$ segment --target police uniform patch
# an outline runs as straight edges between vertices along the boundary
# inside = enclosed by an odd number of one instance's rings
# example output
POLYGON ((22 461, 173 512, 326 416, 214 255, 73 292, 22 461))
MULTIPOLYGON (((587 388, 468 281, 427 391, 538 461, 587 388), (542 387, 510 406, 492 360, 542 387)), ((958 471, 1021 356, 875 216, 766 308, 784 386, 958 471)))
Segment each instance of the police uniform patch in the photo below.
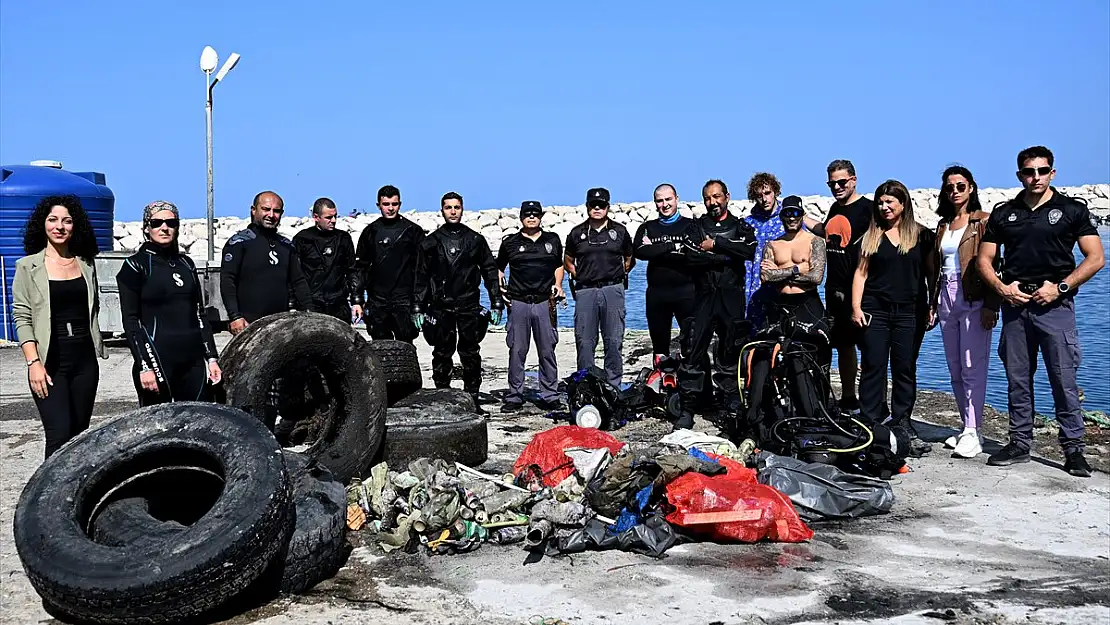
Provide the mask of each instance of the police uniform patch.
POLYGON ((523 245, 521 245, 518 251, 520 252, 524 252, 525 250, 525 246, 523 245))
POLYGON ((617 234, 615 230, 609 230, 608 233, 609 239, 615 242, 617 238, 617 234))
POLYGON ((1063 215, 1062 211, 1059 209, 1052 209, 1048 216, 1049 224, 1054 225, 1059 222, 1059 221, 1063 215))
POLYGON ((546 242, 544 245, 547 253, 553 253, 553 246, 550 242, 546 242))
POLYGON ((229 262, 233 260, 233 256, 231 253, 227 253, 226 255, 225 253, 224 260, 225 262, 229 262))
POLYGON ((1009 222, 1013 222, 1017 220, 1017 216, 1016 213, 1011 212, 1008 217, 1007 220, 1009 222))

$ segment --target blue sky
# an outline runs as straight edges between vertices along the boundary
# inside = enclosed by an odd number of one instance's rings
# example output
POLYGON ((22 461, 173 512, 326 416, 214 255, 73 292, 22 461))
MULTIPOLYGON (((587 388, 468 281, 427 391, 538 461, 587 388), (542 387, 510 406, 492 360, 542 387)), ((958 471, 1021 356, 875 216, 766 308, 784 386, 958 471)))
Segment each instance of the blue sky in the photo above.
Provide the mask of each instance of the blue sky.
POLYGON ((969 166, 985 186, 1016 186, 1014 156, 1023 146, 1044 143, 1057 152, 1058 185, 1106 182, 1110 174, 1110 5, 1104 0, 977 2, 691 2, 683 8, 672 2, 291 3, 241 3, 205 14, 199 8, 221 3, 23 2, 0 3, 0 162, 11 165, 41 158, 61 160, 67 169, 103 171, 117 198, 117 219, 137 219, 144 204, 157 198, 176 202, 186 218, 205 215, 204 77, 197 64, 203 45, 213 45, 224 59, 235 50, 243 58, 215 92, 216 214, 244 215, 255 192, 273 188, 286 199, 287 214, 303 216, 316 196, 332 196, 342 209, 372 209, 376 188, 389 182, 402 188, 403 209, 432 210, 446 190, 462 192, 470 209, 516 206, 526 198, 553 204, 580 204, 588 186, 608 186, 616 201, 646 201, 656 183, 670 180, 685 199, 696 199, 706 178, 723 177, 739 200, 748 176, 761 169, 777 173, 786 193, 825 194, 824 167, 834 157, 855 161, 863 191, 892 176, 912 187, 938 186, 941 169, 956 160, 969 166))

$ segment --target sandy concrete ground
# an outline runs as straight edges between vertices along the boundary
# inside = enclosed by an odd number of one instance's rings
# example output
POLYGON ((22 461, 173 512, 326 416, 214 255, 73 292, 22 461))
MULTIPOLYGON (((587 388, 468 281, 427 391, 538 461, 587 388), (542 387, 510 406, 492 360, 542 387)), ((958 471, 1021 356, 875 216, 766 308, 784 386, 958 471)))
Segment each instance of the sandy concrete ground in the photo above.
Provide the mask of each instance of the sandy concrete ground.
MULTIPOLYGON (((897 500, 892 514, 848 523, 814 524, 816 535, 810 543, 741 545, 691 543, 674 547, 661 560, 612 550, 531 561, 520 547, 487 545, 469 554, 446 557, 383 553, 362 533, 350 535, 356 550, 340 573, 304 596, 279 600, 226 622, 230 624, 339 623, 524 624, 540 616, 561 618, 571 623, 692 623, 696 624, 801 623, 1110 623, 1110 479, 1102 472, 1087 480, 1068 476, 1048 460, 1002 469, 985 466, 985 454, 973 460, 954 459, 938 447, 928 458, 912 461, 913 472, 893 480, 897 500)), ((0 357, 0 619, 4 623, 51 623, 25 576, 12 542, 13 507, 27 479, 41 460, 43 438, 25 383, 25 369, 17 349, 2 349, 0 357)), ((490 404, 490 460, 483 468, 491 472, 505 471, 534 433, 555 423, 537 411, 502 417, 490 404)), ((133 406, 129 352, 115 347, 103 367, 94 427, 107 415, 133 406)), ((506 351, 503 333, 490 333, 483 346, 488 392, 504 389, 506 351)), ((614 433, 632 443, 655 441, 670 429, 659 421, 640 421, 614 433)), ((917 411, 923 421, 954 408, 950 397, 923 393, 917 411)), ((631 333, 625 347, 630 375, 646 364, 645 336, 631 333)), ((557 349, 563 375, 574 363, 573 335, 564 331, 557 349)), ((923 437, 942 440, 951 430, 921 423, 923 437)), ((429 378, 430 349, 420 339, 421 364, 429 378)), ((699 419, 697 429, 716 432, 711 425, 699 419)), ((527 382, 536 384, 532 368, 527 382)))

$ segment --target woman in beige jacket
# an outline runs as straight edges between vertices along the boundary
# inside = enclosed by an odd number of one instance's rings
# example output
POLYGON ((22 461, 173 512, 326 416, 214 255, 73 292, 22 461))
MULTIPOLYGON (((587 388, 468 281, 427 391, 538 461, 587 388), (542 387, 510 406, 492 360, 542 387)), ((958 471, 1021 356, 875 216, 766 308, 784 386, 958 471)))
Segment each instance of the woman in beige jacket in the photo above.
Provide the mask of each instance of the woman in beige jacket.
POLYGON ((99 251, 91 225, 78 197, 70 196, 49 196, 38 203, 26 226, 24 237, 25 257, 17 261, 13 287, 13 311, 18 339, 27 363, 29 384, 45 430, 45 456, 49 457, 70 439, 88 428, 99 382, 98 357, 107 358, 98 325, 98 290, 94 259, 99 251))

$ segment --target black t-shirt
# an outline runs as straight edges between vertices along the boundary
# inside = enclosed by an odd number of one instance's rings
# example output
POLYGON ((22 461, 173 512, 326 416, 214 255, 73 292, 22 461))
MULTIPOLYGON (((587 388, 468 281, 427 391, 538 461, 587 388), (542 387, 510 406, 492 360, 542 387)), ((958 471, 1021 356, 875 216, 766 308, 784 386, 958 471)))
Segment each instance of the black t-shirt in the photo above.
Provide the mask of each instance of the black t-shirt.
POLYGON ((619 223, 609 220, 606 226, 599 230, 593 230, 587 221, 573 228, 567 236, 566 247, 566 254, 573 258, 576 271, 576 280, 581 287, 588 287, 602 283, 614 284, 623 282, 625 278, 624 258, 633 256, 633 247, 631 238, 625 227, 619 223))
POLYGON ((554 273, 563 263, 563 248, 557 234, 543 231, 535 241, 518 232, 504 238, 501 243, 496 261, 498 269, 503 272, 508 266, 507 289, 509 299, 544 297, 549 295, 554 284, 554 273))
POLYGON ((878 249, 869 259, 867 280, 864 287, 863 301, 865 305, 878 303, 900 305, 916 305, 925 287, 924 276, 924 262, 932 247, 934 239, 926 235, 927 230, 923 229, 919 234, 917 244, 903 255, 886 235, 882 235, 878 249))
POLYGON ((834 203, 824 224, 825 231, 827 260, 826 269, 826 287, 838 290, 850 290, 859 255, 860 241, 871 225, 874 203, 869 199, 862 196, 855 201, 845 206, 834 203))
POLYGON ((1024 190, 1014 199, 995 208, 988 220, 982 241, 1001 245, 1003 260, 1003 281, 1040 285, 1046 280, 1055 283, 1060 282, 1075 269, 1074 247, 1079 237, 1098 234, 1088 209, 1083 203, 1055 192, 1048 202, 1033 211, 1023 202, 1024 190))

